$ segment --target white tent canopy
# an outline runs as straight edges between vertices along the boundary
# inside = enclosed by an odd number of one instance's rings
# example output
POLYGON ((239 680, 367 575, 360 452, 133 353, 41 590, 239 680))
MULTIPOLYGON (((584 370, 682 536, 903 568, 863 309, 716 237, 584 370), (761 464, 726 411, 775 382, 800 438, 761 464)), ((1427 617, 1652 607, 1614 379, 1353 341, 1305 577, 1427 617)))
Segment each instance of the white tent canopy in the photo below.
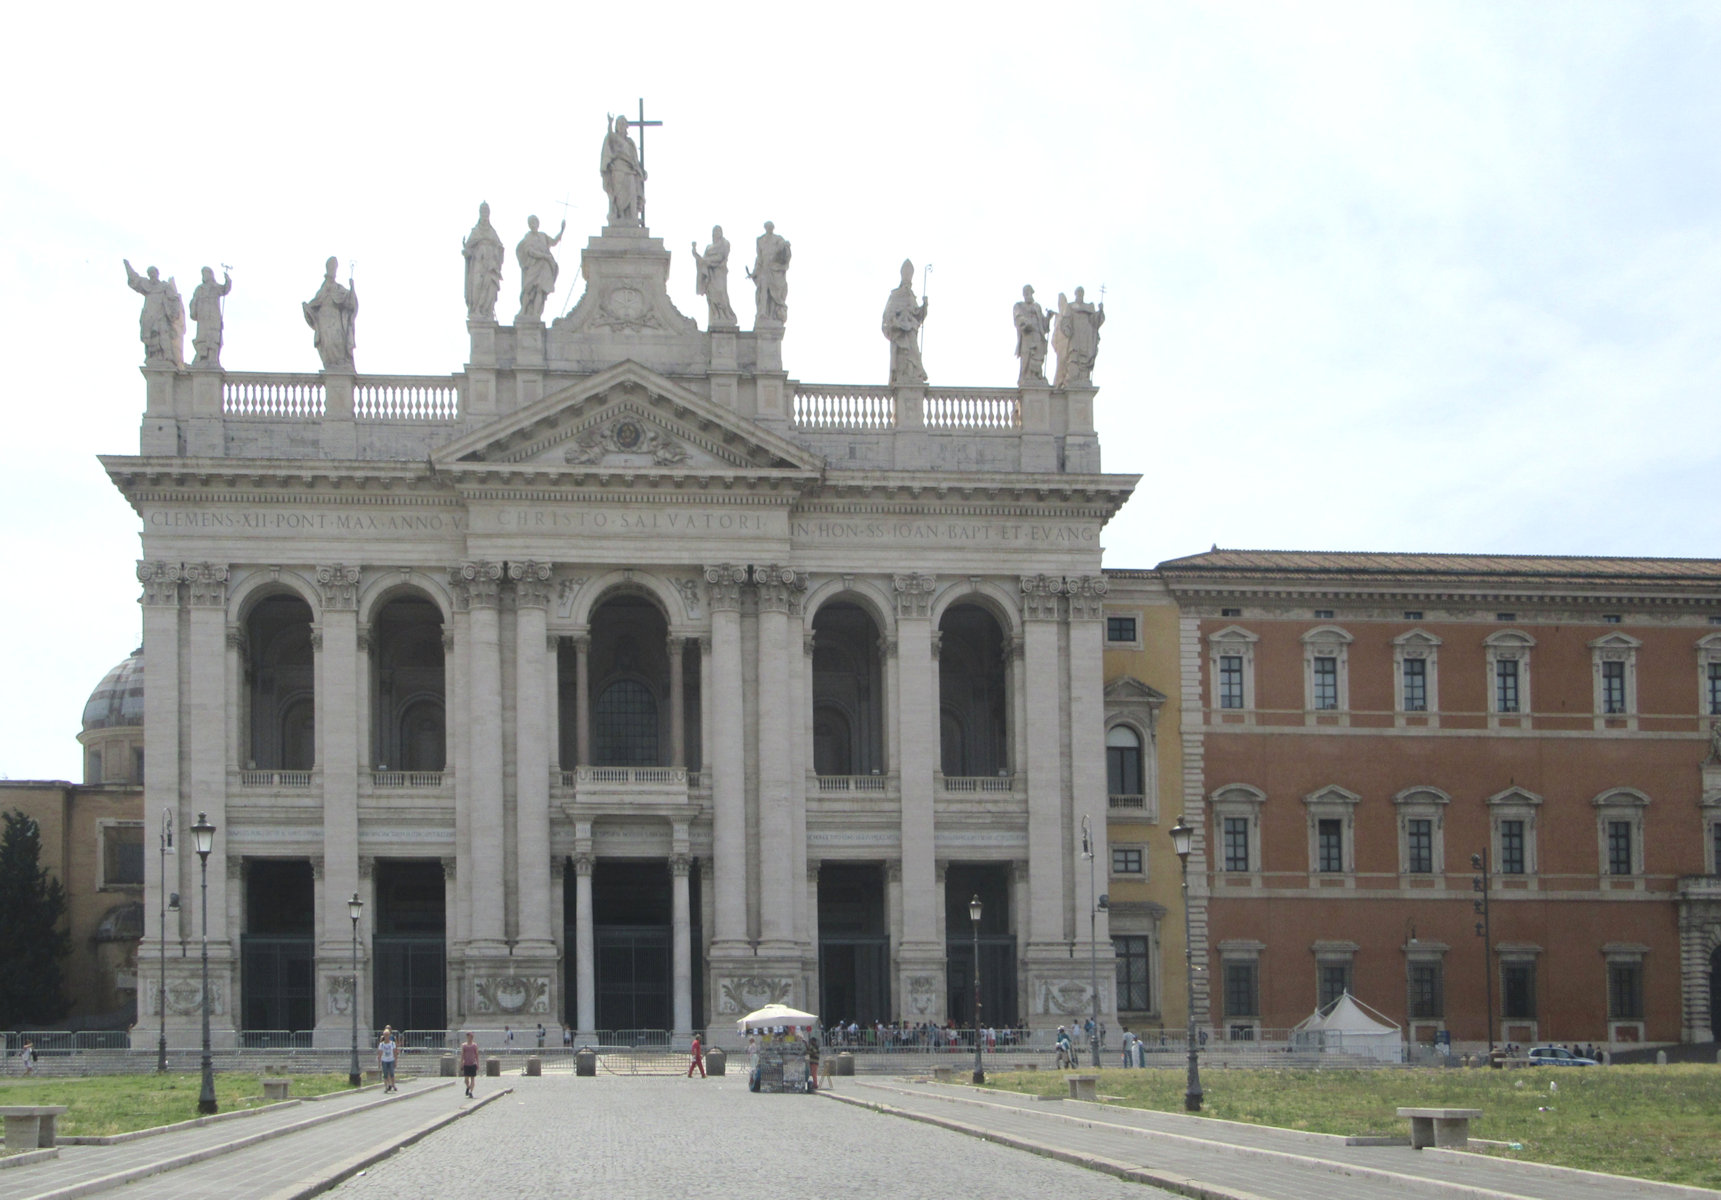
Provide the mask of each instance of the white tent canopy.
POLYGON ((737 1020, 738 1028, 743 1031, 762 1028, 814 1026, 819 1022, 816 1016, 779 1003, 773 1003, 760 1008, 737 1020))
POLYGON ((1385 1062, 1403 1061, 1404 1050, 1401 1027, 1360 1002, 1347 991, 1323 1009, 1319 1009, 1291 1031, 1291 1041, 1296 1050, 1358 1055, 1385 1062))

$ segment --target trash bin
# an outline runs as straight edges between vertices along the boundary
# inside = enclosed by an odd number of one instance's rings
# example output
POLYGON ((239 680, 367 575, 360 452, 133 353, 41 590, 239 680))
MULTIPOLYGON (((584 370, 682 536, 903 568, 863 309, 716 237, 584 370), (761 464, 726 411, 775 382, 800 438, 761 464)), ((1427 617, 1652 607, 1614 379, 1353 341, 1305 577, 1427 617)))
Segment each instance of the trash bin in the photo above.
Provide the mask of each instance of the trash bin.
POLYGON ((583 1048, 576 1053, 576 1075, 583 1077, 595 1077, 597 1064, 597 1055, 595 1051, 589 1048, 583 1048))
POLYGON ((726 1055, 723 1050, 714 1047, 704 1052, 704 1058, 707 1074, 713 1076, 722 1076, 726 1074, 726 1055))
POLYGON ((444 1077, 456 1077, 456 1057, 451 1054, 444 1054, 440 1057, 439 1068, 439 1076, 444 1077))
POLYGON ((835 1061, 835 1075, 841 1077, 852 1077, 855 1073, 855 1061, 854 1056, 851 1052, 845 1051, 838 1054, 835 1061))
POLYGON ((500 1077, 501 1073, 501 1059, 492 1057, 485 1060, 485 1073, 487 1077, 500 1077))
POLYGON ((524 1074, 529 1077, 540 1077, 542 1073, 542 1057, 535 1055, 531 1055, 526 1059, 524 1074))

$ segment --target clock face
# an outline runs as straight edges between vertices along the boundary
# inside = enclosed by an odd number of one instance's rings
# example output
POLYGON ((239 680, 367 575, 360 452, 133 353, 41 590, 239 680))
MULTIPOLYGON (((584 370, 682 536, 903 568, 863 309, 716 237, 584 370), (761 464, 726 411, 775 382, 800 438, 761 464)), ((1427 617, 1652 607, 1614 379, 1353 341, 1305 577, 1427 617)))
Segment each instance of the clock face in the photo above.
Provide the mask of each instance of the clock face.
POLYGON ((642 429, 637 423, 631 420, 625 420, 614 426, 613 435, 615 444, 622 449, 631 450, 637 447, 643 442, 644 436, 642 429))

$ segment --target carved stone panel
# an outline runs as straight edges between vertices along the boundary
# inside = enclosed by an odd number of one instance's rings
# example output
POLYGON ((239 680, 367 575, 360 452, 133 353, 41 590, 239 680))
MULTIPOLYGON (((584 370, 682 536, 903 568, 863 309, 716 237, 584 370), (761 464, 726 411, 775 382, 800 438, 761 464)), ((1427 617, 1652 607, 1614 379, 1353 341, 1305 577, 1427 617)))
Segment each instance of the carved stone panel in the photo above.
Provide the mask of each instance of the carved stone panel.
POLYGON ((719 978, 719 1012, 728 1015, 744 1015, 768 1004, 788 1002, 793 993, 794 983, 793 978, 758 975, 719 978))
POLYGON ((479 1014, 519 1015, 524 1014, 547 1014, 549 1010, 549 978, 545 976, 504 975, 500 976, 476 977, 473 981, 473 1012, 479 1014))
POLYGON ((1082 1018, 1093 1015, 1093 989, 1087 981, 1075 979, 1051 977, 1038 977, 1034 981, 1035 1012, 1040 1015, 1082 1018))
POLYGON ((357 592, 361 573, 358 567, 339 563, 319 566, 316 571, 316 579, 322 593, 324 610, 354 610, 357 606, 357 592))

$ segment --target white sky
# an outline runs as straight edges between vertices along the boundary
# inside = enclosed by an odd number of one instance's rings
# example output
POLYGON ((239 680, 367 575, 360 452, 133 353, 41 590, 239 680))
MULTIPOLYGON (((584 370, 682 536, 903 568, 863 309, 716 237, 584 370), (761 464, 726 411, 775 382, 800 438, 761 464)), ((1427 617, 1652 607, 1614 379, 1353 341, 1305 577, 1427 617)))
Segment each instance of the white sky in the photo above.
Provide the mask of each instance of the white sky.
MULTIPOLYGON (((1719 543, 1716 289, 1721 286, 1721 8, 1670 3, 937 4, 615 5, 453 5, 32 4, 9 16, 0 167, 0 326, 7 330, 6 465, 0 485, 12 582, 0 595, 0 776, 80 778, 75 734, 88 692, 138 642, 137 521, 95 462, 96 453, 135 453, 144 397, 137 311, 120 259, 175 275, 187 297, 202 265, 234 264, 223 361, 230 370, 316 370, 318 361, 300 314, 330 253, 357 264, 360 372, 454 373, 466 358, 459 245, 483 199, 510 248, 534 212, 553 230, 571 198, 558 313, 606 210, 595 167, 606 113, 648 103, 649 226, 675 253, 671 295, 704 325, 686 247, 721 222, 734 245, 730 288, 743 324, 752 320, 743 266, 765 218, 794 243, 785 367, 803 381, 884 383, 888 356, 877 318, 904 256, 932 264, 925 359, 934 384, 1009 384, 1016 378, 1010 308, 1027 282, 1050 304, 1060 291, 1107 289, 1097 412, 1106 469, 1144 474, 1137 496, 1106 532, 1106 565, 1137 566, 1220 546, 1713 556, 1719 543)), ((512 317, 519 278, 510 254, 498 316, 512 317)))

